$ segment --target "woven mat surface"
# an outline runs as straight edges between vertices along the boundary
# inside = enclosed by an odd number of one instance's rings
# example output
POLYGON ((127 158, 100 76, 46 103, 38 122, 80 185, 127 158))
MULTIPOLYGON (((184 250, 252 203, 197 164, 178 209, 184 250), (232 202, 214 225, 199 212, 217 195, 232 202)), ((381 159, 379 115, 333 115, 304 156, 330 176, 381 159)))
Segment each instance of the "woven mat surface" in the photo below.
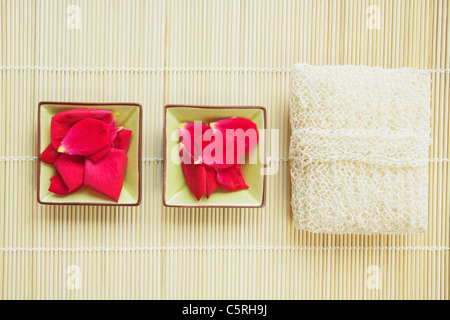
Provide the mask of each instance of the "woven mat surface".
POLYGON ((158 1, 74 0, 0 0, 0 299, 24 298, 77 299, 139 298, 148 299, 221 299, 225 298, 254 299, 449 299, 450 220, 449 151, 450 41, 450 2, 443 0, 334 1, 314 0, 255 1, 181 0, 158 1), (429 229, 427 233, 404 236, 339 236, 315 234, 294 230, 290 207, 288 148, 289 69, 297 62, 316 64, 359 64, 389 67, 407 66, 432 70, 432 138, 429 187, 429 229), (278 173, 268 177, 266 207, 262 209, 202 209, 166 208, 162 205, 163 109, 164 104, 259 105, 267 107, 268 129, 280 129, 279 139, 269 146, 269 155, 277 159, 278 173), (143 202, 136 208, 40 206, 36 202, 37 104, 43 100, 90 102, 135 102, 143 104, 143 202))

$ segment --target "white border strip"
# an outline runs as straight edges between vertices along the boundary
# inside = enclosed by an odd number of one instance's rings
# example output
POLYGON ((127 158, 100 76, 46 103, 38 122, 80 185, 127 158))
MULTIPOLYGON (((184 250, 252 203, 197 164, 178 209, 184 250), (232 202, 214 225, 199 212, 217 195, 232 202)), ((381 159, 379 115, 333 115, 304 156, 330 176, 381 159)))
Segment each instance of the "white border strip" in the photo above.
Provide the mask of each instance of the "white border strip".
POLYGON ((0 161, 33 161, 37 160, 37 157, 29 156, 10 156, 8 157, 0 157, 0 161))
MULTIPOLYGON (((11 156, 9 157, 0 157, 0 162, 3 161, 36 161, 38 157, 28 156, 11 156)), ((450 162, 450 159, 446 158, 433 158, 428 160, 431 163, 439 163, 450 162)), ((143 157, 142 162, 161 162, 165 160, 162 158, 144 158, 143 157)), ((273 162, 277 161, 284 162, 289 162, 289 159, 285 158, 278 158, 280 159, 272 158, 267 158, 268 162, 273 162)))
POLYGON ((265 68, 243 67, 153 67, 144 67, 146 68, 138 67, 58 67, 36 66, 0 66, 0 70, 15 70, 19 71, 24 70, 48 71, 67 72, 191 72, 202 71, 225 72, 290 72, 291 68, 265 68))
POLYGON ((194 246, 188 247, 131 247, 117 248, 103 247, 81 248, 10 248, 0 248, 0 252, 117 252, 166 251, 199 251, 204 250, 208 251, 223 250, 255 250, 260 251, 281 250, 285 251, 290 250, 329 251, 344 250, 348 251, 357 250, 377 250, 400 251, 406 251, 410 250, 419 251, 446 251, 450 250, 450 247, 438 247, 434 246, 418 247, 318 247, 296 246, 208 246, 206 247, 194 246))
MULTIPOLYGON (((36 161, 37 159, 37 157, 29 156, 12 156, 8 157, 0 157, 0 162, 3 161, 36 161)), ((143 157, 142 162, 161 162, 165 159, 161 158, 144 158, 143 157)))
MULTIPOLYGON (((69 72, 195 72, 199 71, 226 72, 285 72, 289 73, 292 68, 271 68, 267 67, 263 68, 253 67, 152 67, 79 67, 59 67, 37 66, 0 66, 0 71, 5 70, 28 71, 26 70, 46 71, 69 72)), ((445 73, 450 72, 450 69, 422 69, 420 70, 436 73, 445 73)))

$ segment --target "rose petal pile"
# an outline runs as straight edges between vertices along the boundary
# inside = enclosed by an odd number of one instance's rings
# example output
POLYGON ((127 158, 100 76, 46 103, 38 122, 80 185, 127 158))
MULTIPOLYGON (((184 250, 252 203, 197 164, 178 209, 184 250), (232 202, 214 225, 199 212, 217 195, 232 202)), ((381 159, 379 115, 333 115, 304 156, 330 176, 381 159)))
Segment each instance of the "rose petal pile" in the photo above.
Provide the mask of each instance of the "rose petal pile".
POLYGON ((212 123, 208 126, 199 122, 190 123, 186 122, 180 125, 179 133, 181 142, 180 145, 180 153, 182 169, 188 186, 198 202, 204 194, 208 199, 214 191, 220 187, 225 190, 230 192, 249 188, 244 179, 241 168, 245 154, 249 153, 255 148, 259 141, 259 137, 257 127, 255 123, 245 118, 229 118, 212 123))
POLYGON ((132 131, 124 129, 115 125, 116 114, 109 110, 87 109, 73 109, 59 113, 51 118, 51 142, 40 156, 41 160, 54 166, 57 172, 51 179, 49 191, 61 195, 73 194, 84 185, 118 202, 123 185, 127 161, 127 152, 131 139, 132 131))

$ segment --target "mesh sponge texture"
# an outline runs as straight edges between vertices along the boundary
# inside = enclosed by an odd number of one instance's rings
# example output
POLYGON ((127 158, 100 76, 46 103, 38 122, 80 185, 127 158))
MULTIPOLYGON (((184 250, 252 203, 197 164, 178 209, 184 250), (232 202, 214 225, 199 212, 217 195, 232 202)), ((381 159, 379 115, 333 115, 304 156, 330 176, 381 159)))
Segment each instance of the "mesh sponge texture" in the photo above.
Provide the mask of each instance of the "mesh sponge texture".
POLYGON ((291 202, 295 227, 313 232, 340 234, 402 234, 426 231, 428 216, 428 170, 430 138, 430 95, 431 76, 428 71, 409 68, 391 69, 362 66, 311 66, 307 64, 296 64, 291 72, 290 85, 290 121, 292 134, 290 144, 291 202))

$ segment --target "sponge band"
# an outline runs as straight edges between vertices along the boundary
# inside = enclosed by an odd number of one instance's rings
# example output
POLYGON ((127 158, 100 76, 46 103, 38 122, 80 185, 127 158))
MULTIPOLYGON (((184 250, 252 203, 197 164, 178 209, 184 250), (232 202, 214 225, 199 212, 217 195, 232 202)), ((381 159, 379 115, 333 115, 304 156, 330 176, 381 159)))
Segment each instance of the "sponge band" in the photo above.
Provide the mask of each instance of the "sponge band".
POLYGON ((292 194, 291 204, 296 228, 313 232, 343 234, 349 233, 362 234, 401 234, 426 231, 428 216, 428 170, 430 138, 430 95, 431 76, 429 72, 410 68, 392 69, 362 66, 312 66, 305 64, 296 64, 291 72, 290 87, 290 120, 292 133, 290 147, 291 190, 292 194))

